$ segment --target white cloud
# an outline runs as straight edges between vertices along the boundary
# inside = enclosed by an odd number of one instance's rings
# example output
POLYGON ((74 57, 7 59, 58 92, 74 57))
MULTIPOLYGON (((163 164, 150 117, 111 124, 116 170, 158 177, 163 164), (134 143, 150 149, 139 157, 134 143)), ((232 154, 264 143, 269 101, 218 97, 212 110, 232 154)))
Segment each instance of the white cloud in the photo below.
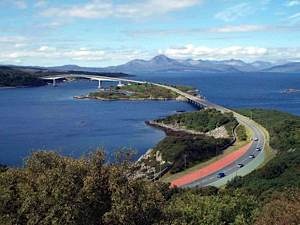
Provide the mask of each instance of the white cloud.
POLYGON ((18 48, 25 47, 28 43, 28 39, 24 37, 20 36, 0 36, 0 46, 2 50, 2 51, 7 48, 13 47, 14 48, 18 48))
MULTIPOLYGON (((265 58, 279 57, 279 53, 281 53, 280 48, 275 51, 267 48, 251 46, 232 46, 221 48, 212 48, 204 46, 195 46, 190 44, 182 47, 173 48, 169 48, 165 50, 160 50, 159 53, 164 54, 172 58, 182 59, 186 59, 190 58, 195 59, 205 59, 218 60, 235 58, 240 59, 248 59, 246 60, 265 58)), ((292 52, 285 49, 285 52, 292 52)), ((298 56, 300 57, 299 53, 298 56)))
MULTIPOLYGON (((89 66, 110 65, 120 64, 135 59, 145 59, 153 57, 155 54, 150 52, 133 49, 95 49, 83 47, 67 50, 45 45, 34 49, 25 49, 13 48, 0 52, 0 61, 7 63, 22 63, 26 65, 37 63, 36 65, 59 65, 68 63, 72 63, 89 66)), ((165 49, 159 50, 157 54, 164 54, 172 58, 181 59, 186 59, 190 58, 195 59, 201 59, 220 60, 233 58, 247 60, 245 61, 266 60, 274 61, 281 60, 300 61, 300 48, 269 48, 253 46, 234 46, 215 48, 204 46, 197 46, 190 44, 180 47, 172 47, 165 49)))
POLYGON ((233 21, 241 17, 246 16, 251 14, 256 11, 255 10, 249 3, 241 3, 239 4, 228 8, 216 14, 215 17, 216 18, 224 21, 227 22, 233 21))
POLYGON ((243 25, 231 26, 227 26, 216 28, 212 28, 208 31, 215 33, 228 33, 245 32, 251 32, 262 31, 266 29, 266 27, 261 25, 251 25, 245 24, 243 25))
POLYGON ((290 16, 286 19, 289 23, 294 24, 300 22, 300 12, 296 13, 290 16))
POLYGON ((13 63, 18 63, 26 61, 33 62, 37 62, 41 61, 41 60, 47 64, 51 62, 57 62, 54 64, 63 64, 63 62, 72 62, 81 64, 83 63, 85 64, 89 62, 94 63, 101 64, 105 62, 127 61, 141 57, 145 57, 146 53, 138 50, 124 49, 116 49, 106 50, 98 49, 82 48, 67 50, 61 50, 57 48, 44 45, 36 49, 21 50, 11 49, 4 51, 0 51, 0 62, 13 63))
POLYGON ((39 47, 37 51, 42 52, 47 52, 54 51, 57 49, 53 47, 50 47, 45 45, 40 47, 39 47))
POLYGON ((85 4, 53 8, 50 8, 42 12, 42 15, 49 17, 76 18, 91 19, 112 17, 129 18, 135 18, 146 17, 163 14, 193 6, 199 3, 200 0, 160 0, 146 0, 138 3, 134 2, 125 4, 115 4, 110 1, 95 0, 85 4))
POLYGON ((290 7, 300 5, 300 0, 288 0, 287 4, 286 5, 290 7))
POLYGON ((36 3, 33 5, 38 8, 39 8, 47 6, 48 3, 47 0, 36 0, 36 3))

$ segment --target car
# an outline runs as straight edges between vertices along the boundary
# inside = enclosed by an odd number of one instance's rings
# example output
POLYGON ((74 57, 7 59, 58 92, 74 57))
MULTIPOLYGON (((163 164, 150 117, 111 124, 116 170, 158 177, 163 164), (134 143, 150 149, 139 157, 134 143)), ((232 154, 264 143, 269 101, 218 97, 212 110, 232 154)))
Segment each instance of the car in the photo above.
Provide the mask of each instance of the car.
POLYGON ((251 159, 255 158, 255 155, 251 154, 252 155, 249 155, 250 160, 251 159))
POLYGON ((261 151, 261 149, 262 148, 258 147, 257 146, 256 151, 261 151))
POLYGON ((244 164, 240 163, 239 164, 238 162, 237 167, 241 168, 244 167, 244 164))
POLYGON ((221 172, 217 174, 217 178, 221 178, 225 177, 225 173, 221 172))
POLYGON ((259 140, 256 136, 254 139, 254 141, 258 141, 259 140))

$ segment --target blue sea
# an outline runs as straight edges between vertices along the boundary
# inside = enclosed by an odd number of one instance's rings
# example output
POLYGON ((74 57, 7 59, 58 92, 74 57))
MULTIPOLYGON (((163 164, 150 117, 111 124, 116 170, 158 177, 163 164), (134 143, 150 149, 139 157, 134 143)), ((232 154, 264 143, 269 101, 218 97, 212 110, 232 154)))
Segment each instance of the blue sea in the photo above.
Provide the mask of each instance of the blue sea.
MULTIPOLYGON (((19 167, 30 153, 37 150, 54 150, 69 156, 79 157, 98 148, 104 148, 108 155, 123 147, 135 149, 140 155, 159 142, 165 135, 162 131, 146 126, 145 121, 170 115, 179 110, 191 111, 195 109, 188 103, 172 101, 145 101, 141 102, 123 101, 104 102, 95 100, 75 100, 72 96, 86 94, 97 89, 97 82, 81 80, 77 81, 60 83, 57 87, 48 86, 33 88, 0 89, 0 163, 19 167)), ((241 73, 237 74, 164 73, 139 74, 134 79, 146 80, 174 84, 190 85, 195 87, 210 101, 232 108, 264 108, 275 109, 288 112, 293 114, 300 115, 300 93, 285 94, 281 92, 289 88, 300 89, 300 74, 241 73)), ((106 83, 107 87, 112 83, 106 83)))

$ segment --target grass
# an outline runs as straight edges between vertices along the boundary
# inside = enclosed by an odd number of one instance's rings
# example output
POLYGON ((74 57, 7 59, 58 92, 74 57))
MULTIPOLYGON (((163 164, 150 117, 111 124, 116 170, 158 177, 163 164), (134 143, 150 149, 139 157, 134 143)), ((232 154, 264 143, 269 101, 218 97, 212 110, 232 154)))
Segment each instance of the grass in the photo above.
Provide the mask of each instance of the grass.
POLYGON ((155 85, 149 84, 145 83, 147 84, 134 84, 126 85, 122 87, 114 87, 107 91, 102 91, 94 92, 89 94, 89 97, 94 98, 98 98, 110 100, 137 100, 150 99, 155 100, 176 99, 179 95, 176 93, 170 90, 155 85))

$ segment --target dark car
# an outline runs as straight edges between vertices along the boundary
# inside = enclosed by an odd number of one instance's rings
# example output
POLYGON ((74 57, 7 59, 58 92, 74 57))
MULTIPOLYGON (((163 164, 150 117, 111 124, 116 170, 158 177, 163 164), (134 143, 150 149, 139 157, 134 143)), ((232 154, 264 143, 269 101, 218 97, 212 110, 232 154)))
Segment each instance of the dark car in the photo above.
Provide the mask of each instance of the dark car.
POLYGON ((221 178, 225 177, 225 173, 221 172, 217 174, 217 178, 221 178))

